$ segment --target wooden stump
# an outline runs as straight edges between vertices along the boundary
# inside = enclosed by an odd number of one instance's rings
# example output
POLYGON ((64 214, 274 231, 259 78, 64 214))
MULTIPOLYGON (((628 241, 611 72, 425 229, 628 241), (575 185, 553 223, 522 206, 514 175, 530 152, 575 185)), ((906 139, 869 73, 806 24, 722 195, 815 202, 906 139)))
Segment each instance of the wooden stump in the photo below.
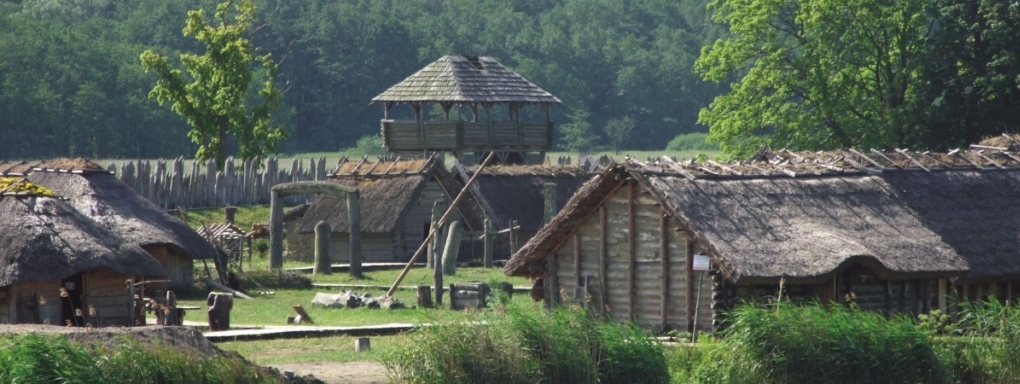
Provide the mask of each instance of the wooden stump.
POLYGON ((315 226, 314 230, 315 236, 314 263, 313 274, 322 274, 327 275, 331 274, 330 232, 331 230, 330 225, 324 221, 320 221, 315 226))
POLYGON ((366 337, 360 337, 355 340, 355 350, 357 353, 366 352, 371 349, 370 343, 370 339, 366 337))
POLYGON ((426 285, 417 287, 417 301, 419 307, 428 308, 432 308, 433 304, 431 296, 431 287, 426 285))
POLYGON ((232 308, 232 304, 233 298, 231 294, 214 292, 209 294, 207 298, 208 314, 208 324, 210 331, 230 330, 230 312, 232 308))
POLYGON ((452 276, 456 274, 456 266, 459 254, 459 250, 461 243, 461 239, 463 232, 463 227, 459 221, 455 221, 450 224, 448 236, 446 241, 442 258, 442 262, 443 274, 446 275, 452 276))

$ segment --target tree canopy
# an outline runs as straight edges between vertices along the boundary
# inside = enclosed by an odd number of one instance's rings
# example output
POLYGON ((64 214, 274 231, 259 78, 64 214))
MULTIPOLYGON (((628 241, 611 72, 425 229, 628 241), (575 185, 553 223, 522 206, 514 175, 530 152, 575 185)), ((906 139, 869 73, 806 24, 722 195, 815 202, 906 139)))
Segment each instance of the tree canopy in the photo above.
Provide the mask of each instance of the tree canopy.
POLYGON ((699 121, 710 127, 709 140, 718 141, 729 154, 747 155, 763 144, 794 149, 828 149, 844 147, 880 148, 901 147, 941 149, 978 141, 981 136, 1017 130, 1017 123, 1001 114, 1003 108, 1012 109, 1001 104, 1001 98, 1016 100, 1016 75, 1002 75, 1016 69, 996 62, 1016 62, 1016 34, 1001 33, 1010 16, 1016 26, 1016 7, 1008 7, 1006 1, 970 2, 959 0, 840 0, 713 0, 710 4, 715 20, 729 26, 731 34, 704 48, 695 68, 707 79, 723 82, 738 76, 729 93, 719 96, 699 115, 699 121), (999 17, 998 22, 968 18, 999 17), (988 69, 1001 73, 983 75, 988 69))
POLYGON ((252 21, 255 16, 255 8, 251 0, 229 0, 217 6, 214 19, 217 25, 207 23, 204 10, 189 11, 184 35, 194 37, 205 46, 205 54, 183 53, 179 57, 188 74, 172 65, 167 57, 149 49, 139 57, 146 69, 155 71, 159 78, 149 96, 161 104, 172 103, 172 109, 193 127, 188 136, 199 148, 194 158, 200 160, 214 159, 221 170, 227 157, 227 135, 233 135, 239 145, 241 159, 252 159, 260 164, 265 154, 275 153, 278 141, 287 137, 286 131, 280 126, 273 126, 270 113, 279 105, 282 93, 275 85, 280 66, 273 62, 270 54, 257 55, 250 39, 252 21), (249 91, 254 81, 253 63, 258 63, 264 72, 263 87, 258 90, 259 103, 248 107, 249 91))

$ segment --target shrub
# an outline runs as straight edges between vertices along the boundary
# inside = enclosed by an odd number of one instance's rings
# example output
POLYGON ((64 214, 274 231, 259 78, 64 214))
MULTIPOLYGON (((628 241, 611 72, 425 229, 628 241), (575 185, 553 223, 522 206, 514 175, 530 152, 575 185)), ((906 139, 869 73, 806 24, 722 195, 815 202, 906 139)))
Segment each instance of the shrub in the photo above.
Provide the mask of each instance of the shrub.
POLYGON ((251 270, 244 273, 251 279, 241 279, 241 284, 244 289, 254 289, 262 287, 269 288, 312 289, 312 281, 309 275, 300 273, 277 271, 255 270, 251 270), (259 285, 252 284, 252 280, 258 284, 259 285))
POLYGON ((384 143, 382 138, 378 135, 367 135, 369 136, 364 136, 358 139, 355 147, 350 149, 350 151, 370 156, 379 156, 384 155, 388 152, 383 146, 384 143))
POLYGON ((480 321, 447 323, 424 328, 411 336, 412 340, 404 351, 387 358, 385 362, 395 381, 418 383, 472 383, 485 382, 518 383, 551 382, 604 383, 663 383, 669 380, 665 359, 660 345, 634 326, 600 321, 581 309, 558 309, 549 313, 512 306, 498 312, 482 315, 480 321))
POLYGON ((706 142, 708 133, 695 132, 693 133, 681 134, 672 139, 666 146, 666 150, 673 151, 718 151, 720 147, 716 144, 706 142))

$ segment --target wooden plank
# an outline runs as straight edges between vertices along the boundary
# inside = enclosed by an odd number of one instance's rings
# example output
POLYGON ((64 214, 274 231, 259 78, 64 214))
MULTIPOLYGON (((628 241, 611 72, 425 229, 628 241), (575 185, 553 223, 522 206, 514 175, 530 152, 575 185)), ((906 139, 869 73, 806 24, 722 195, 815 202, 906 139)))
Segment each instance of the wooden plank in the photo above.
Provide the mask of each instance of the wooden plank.
POLYGON ((576 280, 574 281, 578 281, 582 278, 581 271, 581 236, 579 232, 575 231, 573 234, 573 275, 576 280))
POLYGON ((631 321, 635 321, 635 293, 636 271, 636 235, 635 230, 636 224, 635 211, 635 196, 636 182, 628 182, 628 194, 627 198, 628 220, 627 224, 628 234, 628 313, 631 321))
POLYGON ((904 280, 899 282, 899 301, 898 310, 901 312, 906 312, 906 302, 907 282, 904 280))
POLYGON ((660 223, 660 266, 661 274, 660 283, 659 324, 661 333, 666 331, 668 324, 668 314, 669 284, 669 242, 668 237, 669 233, 668 224, 668 213, 664 207, 660 207, 661 216, 660 223))
POLYGON ((600 307, 598 312, 605 317, 609 300, 608 299, 608 244, 607 209, 604 204, 599 207, 600 237, 599 261, 600 297, 599 301, 600 307))
POLYGON ((890 317, 893 315, 892 302, 892 282, 887 280, 885 284, 884 297, 886 317, 890 317))

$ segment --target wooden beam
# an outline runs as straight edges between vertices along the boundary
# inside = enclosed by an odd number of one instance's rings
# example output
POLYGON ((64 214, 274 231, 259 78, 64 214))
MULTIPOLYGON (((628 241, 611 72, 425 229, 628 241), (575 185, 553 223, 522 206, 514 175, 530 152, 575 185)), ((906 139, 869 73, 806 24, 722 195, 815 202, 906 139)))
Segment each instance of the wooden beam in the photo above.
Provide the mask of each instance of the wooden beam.
POLYGON ((374 169, 383 162, 382 157, 378 158, 377 162, 372 165, 365 173, 365 175, 367 175, 371 174, 374 169))
POLYGON ((1008 158, 1017 163, 1017 165, 1020 165, 1020 159, 1006 151, 1000 151, 1000 154, 1008 158))
POLYGON ((665 332, 668 326, 668 309, 669 287, 669 231, 668 227, 669 221, 669 216, 667 211, 664 207, 660 207, 660 265, 661 272, 660 285, 660 332, 665 332))
POLYGON ((938 280, 938 308, 943 314, 947 314, 947 302, 946 298, 947 294, 947 281, 944 277, 938 280))
POLYGON ((981 150, 975 152, 980 157, 984 160, 992 164, 998 168, 1002 169, 1006 168, 1005 167, 997 162, 986 156, 981 150))
POLYGON ((632 181, 628 183, 628 221, 627 225, 628 235, 628 313, 631 321, 635 321, 636 317, 635 313, 636 301, 636 242, 637 240, 635 230, 636 225, 635 208, 635 196, 636 182, 632 181))
POLYGON ((907 306, 906 302, 907 282, 904 280, 899 282, 899 301, 898 310, 901 312, 906 312, 907 306))
POLYGON ((852 148, 849 148, 848 150, 868 162, 875 166, 880 170, 884 170, 887 168, 882 165, 876 161, 872 159, 860 152, 859 152, 852 148))
POLYGON ((547 258, 545 287, 546 289, 546 301, 545 305, 548 310, 559 304, 560 300, 558 275, 556 255, 554 253, 551 257, 547 258))
POLYGON ((902 169, 903 167, 900 166, 894 161, 883 153, 873 148, 869 151, 879 156, 893 165, 894 167, 902 169))
POLYGON ((955 150, 950 152, 950 156, 955 155, 962 158, 973 166, 979 170, 983 171, 986 170, 985 167, 982 166, 963 154, 959 151, 955 150))
POLYGON ((599 265, 600 295, 599 301, 600 307, 598 312, 605 317, 608 306, 608 291, 609 287, 608 282, 608 239, 607 216, 607 209, 604 204, 599 207, 600 237, 599 265))
POLYGON ((885 283, 884 297, 885 305, 885 311, 887 317, 891 318, 893 314, 892 303, 892 282, 888 280, 885 283))
POLYGON ((692 267, 693 265, 693 255, 694 251, 693 240, 690 236, 686 236, 687 245, 686 250, 685 279, 686 279, 685 289, 686 309, 685 307, 686 324, 685 326, 689 332, 693 332, 694 312, 694 299, 693 295, 694 287, 694 275, 692 267))
POLYGON ((581 237, 579 232, 574 232, 573 236, 571 236, 573 239, 573 275, 577 283, 581 281, 581 237))
POLYGON ((896 152, 907 158, 911 163, 927 172, 931 172, 931 170, 926 167, 921 163, 917 160, 910 156, 906 150, 900 149, 896 149, 896 152))

